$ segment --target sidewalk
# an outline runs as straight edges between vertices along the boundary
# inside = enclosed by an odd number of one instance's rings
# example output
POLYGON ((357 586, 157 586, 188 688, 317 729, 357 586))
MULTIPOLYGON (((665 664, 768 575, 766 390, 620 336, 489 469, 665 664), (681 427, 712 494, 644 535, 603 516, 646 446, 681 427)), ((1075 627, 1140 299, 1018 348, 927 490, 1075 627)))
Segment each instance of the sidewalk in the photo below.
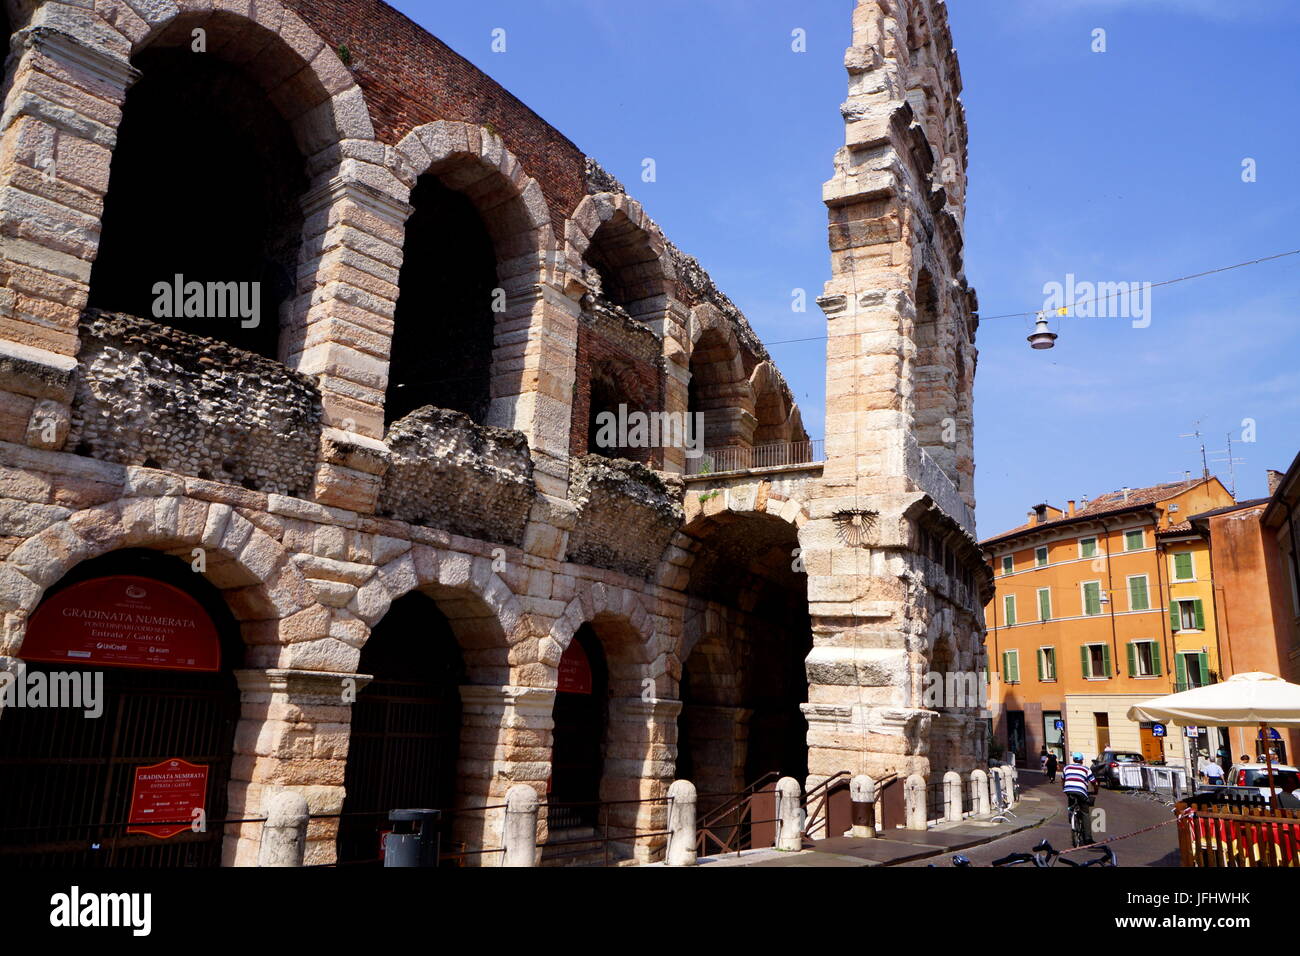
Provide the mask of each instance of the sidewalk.
POLYGON ((807 842, 801 852, 783 852, 769 848, 703 858, 697 862, 702 866, 788 867, 860 867, 897 865, 951 854, 998 840, 1021 831, 1037 827, 1063 810, 1064 802, 1054 785, 1046 784, 1043 775, 1030 771, 1021 771, 1022 792, 1020 801, 1011 811, 1016 815, 1005 823, 993 823, 987 818, 970 818, 958 823, 939 823, 924 831, 899 828, 872 838, 836 837, 807 842))

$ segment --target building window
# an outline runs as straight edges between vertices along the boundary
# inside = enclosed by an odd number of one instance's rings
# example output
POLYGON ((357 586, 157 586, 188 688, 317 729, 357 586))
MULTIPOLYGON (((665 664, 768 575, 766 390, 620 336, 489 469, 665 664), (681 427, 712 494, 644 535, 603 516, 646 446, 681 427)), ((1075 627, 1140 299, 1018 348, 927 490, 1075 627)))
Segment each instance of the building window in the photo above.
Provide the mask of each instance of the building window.
POLYGON ((1180 552, 1172 555, 1173 561, 1173 581, 1190 581, 1195 580, 1193 557, 1192 552, 1180 552))
POLYGON ((1014 556, 1008 555, 1002 557, 1002 574, 1007 575, 1014 573, 1014 556))
POLYGON ((1101 614, 1101 585, 1099 581, 1092 581, 1081 584, 1083 615, 1088 616, 1101 614))
POLYGON ((1180 691, 1204 686, 1209 683, 1208 655, 1204 653, 1192 652, 1183 652, 1175 655, 1175 667, 1176 691, 1180 691))
POLYGON ((1018 650, 1010 650, 1003 653, 1003 673, 1004 681, 1008 683, 1018 683, 1020 680, 1019 669, 1019 654, 1018 650))
POLYGON ((1085 679, 1107 679, 1111 677, 1111 665, 1110 646, 1106 644, 1086 644, 1081 646, 1081 656, 1082 674, 1085 679))
POLYGON ((1036 548, 1035 553, 1035 562, 1037 567, 1042 567, 1047 566, 1049 559, 1048 548, 1044 546, 1036 548))
POLYGON ((1162 672, 1159 644, 1152 640, 1130 641, 1127 646, 1128 664, 1128 676, 1133 677, 1153 677, 1160 676, 1162 672))
POLYGON ((1179 599, 1170 602, 1170 626, 1173 631, 1202 631, 1205 627, 1203 604, 1201 599, 1179 599))
POLYGON ((1039 615, 1039 620, 1045 622, 1051 620, 1051 593, 1050 588, 1039 588, 1037 592, 1039 615))
POLYGON ((1083 559, 1088 559, 1096 557, 1098 552, 1097 545, 1097 538, 1095 537, 1080 538, 1078 542, 1079 552, 1079 557, 1083 559))
POLYGON ((1141 550, 1144 545, 1144 531, 1141 529, 1125 531, 1125 551, 1132 551, 1141 550))
POLYGON ((1040 682, 1054 682, 1056 678, 1056 668, 1055 647, 1039 647, 1037 653, 1038 673, 1040 682))
POLYGON ((1150 604, 1147 575, 1134 575, 1128 577, 1129 607, 1130 611, 1144 611, 1150 609, 1150 604))
POLYGON ((1094 719, 1096 730, 1097 752, 1100 753, 1108 748, 1111 742, 1110 739, 1109 716, 1107 712, 1094 712, 1094 719))
POLYGON ((1015 595, 1006 595, 1004 598, 1004 620, 1006 626, 1012 626, 1016 624, 1016 600, 1015 595))

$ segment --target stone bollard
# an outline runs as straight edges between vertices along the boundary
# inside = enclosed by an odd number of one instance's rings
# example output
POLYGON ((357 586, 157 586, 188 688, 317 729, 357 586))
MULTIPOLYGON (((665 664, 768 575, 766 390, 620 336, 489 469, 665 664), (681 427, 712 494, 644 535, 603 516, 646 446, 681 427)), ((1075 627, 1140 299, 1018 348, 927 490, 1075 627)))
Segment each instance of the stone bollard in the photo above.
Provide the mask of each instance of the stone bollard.
POLYGON ((532 787, 524 784, 515 784, 506 793, 506 807, 503 839, 504 851, 501 865, 507 867, 535 867, 537 858, 537 838, 538 794, 532 787))
POLYGON ((794 778, 783 777, 778 780, 776 787, 779 826, 776 847, 780 851, 795 852, 802 850, 802 834, 806 812, 802 805, 802 793, 800 785, 794 778))
POLYGON ((850 836, 858 838, 873 838, 877 836, 875 827, 876 817, 876 803, 879 789, 875 781, 869 775, 862 774, 851 777, 850 786, 851 811, 852 811, 850 836))
POLYGON ((262 826, 257 866, 262 867, 303 867, 309 811, 307 801, 300 793, 290 790, 279 790, 268 800, 266 812, 266 819, 262 826))
POLYGON ((962 783, 960 774, 955 771, 948 771, 943 777, 945 808, 944 817, 945 821, 954 822, 960 822, 963 817, 962 802, 962 783))
POLYGON ((675 780, 668 790, 668 842, 665 860, 666 866, 694 866, 697 861, 697 794, 695 785, 687 780, 675 780))
POLYGON ((928 829, 927 812, 927 786, 925 777, 918 774, 912 774, 906 778, 904 785, 905 809, 905 827, 910 830, 924 830, 928 829))
POLYGON ((1019 789, 1018 784, 1018 767, 1009 764, 1006 768, 1006 790, 1009 806, 1014 807, 1018 802, 1019 789))
POLYGON ((972 770, 970 779, 972 810, 973 815, 979 816, 988 815, 990 811, 990 796, 987 772, 981 769, 972 770))

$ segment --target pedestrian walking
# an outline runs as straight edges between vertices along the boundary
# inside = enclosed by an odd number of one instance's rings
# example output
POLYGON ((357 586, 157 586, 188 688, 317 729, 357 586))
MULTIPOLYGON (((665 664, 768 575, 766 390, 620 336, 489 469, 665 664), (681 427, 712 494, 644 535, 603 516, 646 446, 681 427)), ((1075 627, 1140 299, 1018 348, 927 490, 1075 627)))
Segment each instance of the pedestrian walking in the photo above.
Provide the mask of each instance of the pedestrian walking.
POLYGON ((1056 753, 1052 752, 1048 754, 1045 767, 1048 782, 1055 782, 1058 763, 1056 753))

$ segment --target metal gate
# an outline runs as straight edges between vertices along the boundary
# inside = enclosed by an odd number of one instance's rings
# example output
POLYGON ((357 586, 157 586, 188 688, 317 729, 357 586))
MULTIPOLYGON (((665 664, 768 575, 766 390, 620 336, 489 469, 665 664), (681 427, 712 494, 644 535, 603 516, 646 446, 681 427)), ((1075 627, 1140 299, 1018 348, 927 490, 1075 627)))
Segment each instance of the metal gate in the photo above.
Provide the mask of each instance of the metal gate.
MULTIPOLYGON (((126 833, 135 769, 177 756, 208 767, 207 820, 224 820, 235 726, 239 715, 238 692, 230 672, 189 673, 104 669, 104 713, 96 719, 86 718, 81 710, 62 708, 7 708, 0 717, 0 867, 141 867, 164 866, 207 867, 220 865, 223 826, 217 825, 201 833, 187 831, 165 839, 146 834, 126 833)), ((45 666, 30 664, 29 673, 45 666)))
POLYGON ((396 600, 363 649, 358 671, 376 677, 360 691, 351 711, 351 731, 345 779, 346 796, 340 821, 337 859, 340 864, 380 863, 382 834, 389 829, 388 812, 393 809, 432 808, 443 810, 441 844, 446 850, 455 850, 451 832, 456 793, 461 713, 459 686, 463 679, 459 648, 445 618, 430 599, 416 592, 396 600))

